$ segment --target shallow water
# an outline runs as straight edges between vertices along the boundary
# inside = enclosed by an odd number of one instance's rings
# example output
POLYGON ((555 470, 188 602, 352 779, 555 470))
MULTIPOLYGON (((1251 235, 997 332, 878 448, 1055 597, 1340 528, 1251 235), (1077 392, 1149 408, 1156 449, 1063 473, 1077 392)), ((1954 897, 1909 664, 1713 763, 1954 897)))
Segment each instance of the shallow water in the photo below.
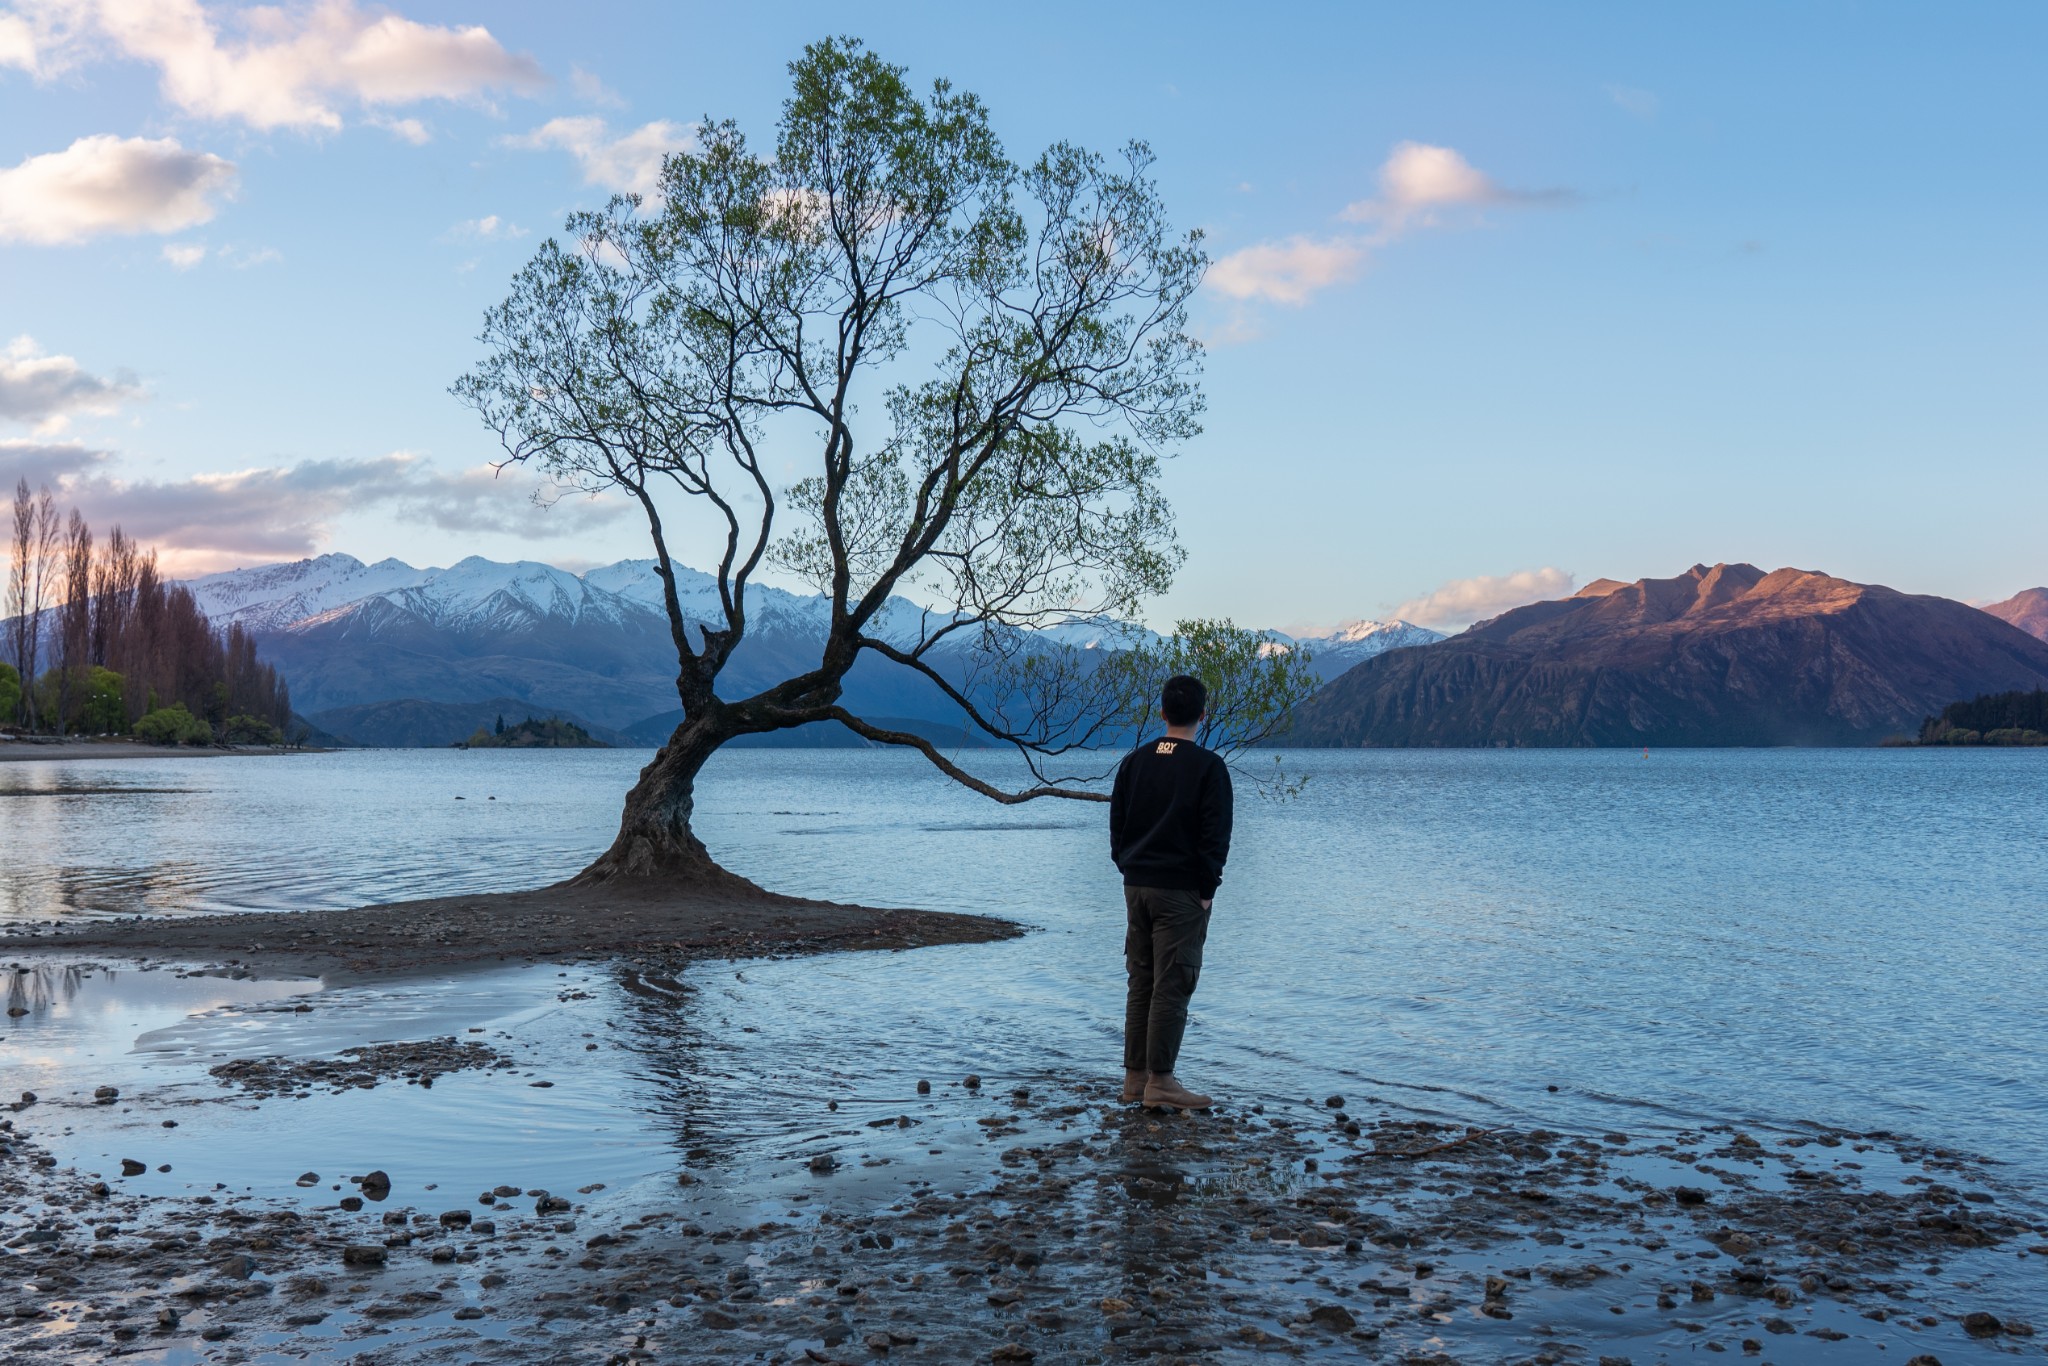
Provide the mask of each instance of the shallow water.
MULTIPOLYGON (((1218 906, 1183 1068, 1192 1081, 1316 1125, 1333 1090, 1358 1110, 1654 1142, 1723 1125, 1771 1136, 1880 1129, 1991 1160, 1990 1181, 2033 1210, 2048 1187, 2048 971, 2037 948, 2048 913, 2048 836, 2038 818, 2048 767, 2034 752, 1310 753, 1285 756, 1312 779, 1302 798, 1277 804, 1241 793, 1238 848, 1218 906)), ((710 1227, 880 1206, 923 1191, 966 1191, 989 1179, 988 1113, 1020 1082, 1042 1097, 1119 1066, 1121 904, 1095 805, 992 806, 897 753, 761 750, 721 756, 700 794, 700 832, 727 864, 773 888, 834 899, 995 913, 1036 927, 1024 940, 887 953, 694 964, 680 994, 638 992, 606 965, 518 966, 335 988, 110 965, 10 972, 0 1087, 41 1096, 24 1121, 62 1162, 136 1192, 333 1206, 352 1174, 390 1172, 389 1208, 463 1206, 494 1184, 568 1192, 599 1222, 672 1200, 710 1227), (259 1102, 208 1074, 222 1062, 444 1036, 484 1043, 515 1065, 259 1102)), ((0 765, 0 921, 307 908, 538 884, 570 873, 604 844, 642 753, 389 751, 258 759, 0 765)), ((1992 1250, 1954 1260, 1944 1294, 2039 1311, 2038 1259, 1992 1250)), ((1557 1321, 1586 1339, 1689 1352, 1698 1343, 1636 1304, 1626 1325, 1560 1291, 1557 1321)), ((1905 1190, 1919 1159, 1858 1148, 1859 1180, 1905 1190)), ((1650 1155, 1615 1159, 1617 1170, 1664 1186, 1698 1171, 1650 1155)), ((1773 1340, 1773 1360, 1845 1360, 1802 1338, 1773 1340)), ((198 1360, 187 1345, 142 1359, 198 1360)))
MULTIPOLYGON (((1242 794, 1237 847, 1218 906, 1183 1070, 1231 1095, 1298 1096, 1340 1084, 1475 1122, 1527 1121, 1580 1129, 1726 1123, 1896 1130, 2006 1162, 2019 1184, 2048 1186, 2048 967, 2038 949, 2048 917, 2048 766, 2038 754, 1857 751, 1299 752, 1286 761, 1312 779, 1302 797, 1279 804, 1242 794)), ((914 754, 736 750, 713 763, 700 798, 700 831, 727 864, 777 889, 844 900, 997 913, 1039 928, 1023 942, 749 964, 710 991, 700 1047, 715 1066, 752 1083, 703 1124, 743 1134, 765 1122, 758 1094, 902 1093, 909 1074, 1015 1076, 1116 1063, 1122 913, 1096 806, 996 807, 932 774, 914 754)), ((338 907, 411 895, 517 887, 566 875, 603 844, 643 752, 379 751, 269 759, 12 765, 0 769, 0 918, 338 907)), ((538 1006, 510 990, 499 1000, 471 981, 430 991, 436 1006, 388 1037, 424 1037, 448 1018, 500 1019, 538 1006)), ((37 1049, 57 1022, 40 1009, 9 1022, 7 1054, 37 1049)), ((403 1019, 419 987, 365 996, 364 1018, 403 1019)))

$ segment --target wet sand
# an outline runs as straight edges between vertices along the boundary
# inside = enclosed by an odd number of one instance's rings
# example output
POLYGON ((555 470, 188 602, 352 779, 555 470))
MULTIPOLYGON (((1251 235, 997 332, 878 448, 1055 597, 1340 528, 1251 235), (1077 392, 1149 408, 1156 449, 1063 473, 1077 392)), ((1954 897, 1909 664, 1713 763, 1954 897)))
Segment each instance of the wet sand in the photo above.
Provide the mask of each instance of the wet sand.
POLYGON ((49 921, 0 934, 0 950, 11 952, 105 953, 131 958, 217 963, 252 972, 291 976, 349 977, 427 971, 516 960, 580 961, 659 951, 683 960, 708 956, 739 957, 993 941, 1022 935, 1022 926, 989 917, 940 912, 882 909, 789 897, 764 891, 735 878, 729 885, 693 889, 639 885, 579 886, 564 884, 528 891, 406 901, 346 910, 256 913, 97 921, 70 929, 49 921))
POLYGON ((92 759, 191 759, 245 756, 278 756, 327 752, 315 749, 295 750, 268 746, 220 747, 161 746, 123 740, 68 740, 51 742, 35 741, 0 741, 0 763, 92 759))
POLYGON ((93 741, 29 742, 12 741, 0 744, 0 763, 89 759, 130 759, 219 758, 234 751, 184 746, 155 746, 116 741, 99 742, 93 741))

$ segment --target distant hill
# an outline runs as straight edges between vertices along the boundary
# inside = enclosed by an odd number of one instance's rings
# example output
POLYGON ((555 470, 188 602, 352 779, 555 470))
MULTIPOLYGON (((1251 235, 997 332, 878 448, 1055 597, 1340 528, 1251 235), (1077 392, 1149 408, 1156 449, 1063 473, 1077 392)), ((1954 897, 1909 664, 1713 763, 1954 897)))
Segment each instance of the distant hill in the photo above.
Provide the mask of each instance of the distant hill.
MULTIPOLYGON (((365 745, 443 745, 461 740, 496 713, 573 716, 599 739, 654 744, 667 739, 676 705, 674 648, 652 560, 626 560, 577 575, 545 564, 468 558, 446 568, 420 569, 391 558, 370 565, 342 553, 210 575, 189 584, 216 624, 241 623, 287 679, 298 710, 324 728, 365 745)), ((830 618, 826 598, 755 585, 748 594, 748 633, 719 682, 723 696, 745 696, 815 664, 830 618)), ((956 738, 965 719, 934 683, 886 662, 864 657, 847 679, 842 702, 860 715, 915 721, 956 738)), ((1382 650, 1440 639, 1437 633, 1408 623, 1359 621, 1325 634, 1274 638, 1277 644, 1310 650, 1313 669, 1325 679, 1382 650)), ((1036 637, 1085 649, 1115 650, 1130 640, 1157 639, 1142 627, 1080 617, 1045 628, 1036 637)), ((711 575, 681 567, 676 588, 689 621, 717 620, 717 586, 711 575)), ((916 640, 925 614, 908 600, 892 598, 875 629, 899 645, 916 640)), ((795 741, 759 739, 749 743, 849 743, 856 739, 835 724, 801 728, 795 741)), ((934 665, 956 681, 965 673, 965 634, 934 652, 934 665)))
POLYGON ((593 725, 560 709, 538 708, 519 698, 499 697, 471 703, 444 703, 411 698, 329 709, 304 718, 315 726, 351 744, 366 747, 426 748, 443 747, 467 741, 478 729, 492 731, 502 716, 508 726, 534 716, 553 717, 572 723, 602 745, 632 744, 613 730, 593 725))
POLYGON ((1791 568, 1767 573, 1747 564, 1698 565, 1676 578, 1595 582, 1573 597, 1520 607, 1437 644, 1385 653, 1359 664, 1316 694, 1298 712, 1287 743, 1326 746, 1866 745, 1918 729, 1921 720, 1959 697, 2048 685, 2048 644, 1967 605, 1791 568))
POLYGON ((2002 602, 1990 605, 1983 610, 2042 640, 2048 640, 2048 587, 2038 587, 2025 590, 2002 602))

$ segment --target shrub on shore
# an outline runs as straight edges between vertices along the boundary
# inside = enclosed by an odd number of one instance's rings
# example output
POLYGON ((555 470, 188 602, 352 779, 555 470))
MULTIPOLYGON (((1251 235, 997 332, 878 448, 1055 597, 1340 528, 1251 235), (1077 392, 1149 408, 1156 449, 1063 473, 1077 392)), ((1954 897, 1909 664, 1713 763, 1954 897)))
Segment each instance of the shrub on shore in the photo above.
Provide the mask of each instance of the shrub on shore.
POLYGON ((134 732, 138 738, 150 743, 168 745, 188 744, 199 745, 211 744, 214 739, 213 729, 206 721, 194 715, 180 703, 148 712, 135 723, 134 732))

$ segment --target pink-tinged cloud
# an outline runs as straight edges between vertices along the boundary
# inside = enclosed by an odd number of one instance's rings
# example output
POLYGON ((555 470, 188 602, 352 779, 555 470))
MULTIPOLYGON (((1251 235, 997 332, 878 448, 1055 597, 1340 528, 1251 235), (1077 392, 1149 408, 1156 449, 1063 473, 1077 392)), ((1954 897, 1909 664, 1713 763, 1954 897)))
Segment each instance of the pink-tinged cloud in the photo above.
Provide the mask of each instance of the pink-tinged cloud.
POLYGON ((1213 264, 1206 279, 1207 285, 1230 298, 1244 300, 1261 299, 1298 306, 1323 289, 1355 280, 1366 264, 1367 251, 1364 243, 1345 238, 1318 240, 1299 235, 1283 242, 1258 244, 1227 255, 1213 264))
POLYGON ((0 168, 0 240, 63 246, 104 234, 171 233, 208 221, 215 216, 218 200, 231 194, 236 182, 236 166, 213 154, 187 151, 174 138, 150 139, 96 135, 80 138, 63 151, 32 156, 10 168, 0 168))
POLYGON ((1551 566, 1495 576, 1478 576, 1448 581, 1425 595, 1400 604, 1393 613, 1395 618, 1439 629, 1458 629, 1528 603, 1566 597, 1573 591, 1574 575, 1551 566))
POLYGON ((1398 143, 1378 172, 1379 194, 1348 205, 1340 215, 1346 221, 1372 224, 1372 231, 1328 236, 1295 235, 1282 241, 1259 243, 1225 255, 1212 266, 1205 283, 1218 293, 1237 301, 1263 301, 1300 306, 1322 290, 1354 282, 1368 266, 1372 254, 1413 229, 1436 225, 1438 211, 1456 207, 1527 206, 1568 202, 1573 196, 1567 190, 1525 191, 1506 188, 1482 173, 1455 149, 1413 142, 1398 143))
POLYGON ((508 52, 485 27, 425 24, 347 0, 210 10, 194 0, 24 0, 14 24, 0 26, 0 61, 45 77, 91 61, 117 56, 156 66, 164 99, 186 114, 240 122, 258 129, 342 127, 341 107, 351 104, 372 108, 435 100, 479 100, 494 92, 533 93, 547 85, 547 77, 534 58, 508 52))
POLYGON ((202 474, 175 480, 125 479, 114 473, 107 454, 72 444, 0 442, 0 480, 10 489, 17 478, 27 478, 33 488, 48 483, 61 506, 76 506, 94 526, 120 525, 133 538, 158 548, 185 571, 221 558, 294 558, 316 553, 328 543, 334 522, 345 514, 380 508, 397 518, 456 532, 513 534, 534 539, 581 533, 634 511, 621 500, 562 493, 520 470, 500 474, 488 465, 449 473, 406 451, 368 459, 313 460, 290 466, 202 474))

